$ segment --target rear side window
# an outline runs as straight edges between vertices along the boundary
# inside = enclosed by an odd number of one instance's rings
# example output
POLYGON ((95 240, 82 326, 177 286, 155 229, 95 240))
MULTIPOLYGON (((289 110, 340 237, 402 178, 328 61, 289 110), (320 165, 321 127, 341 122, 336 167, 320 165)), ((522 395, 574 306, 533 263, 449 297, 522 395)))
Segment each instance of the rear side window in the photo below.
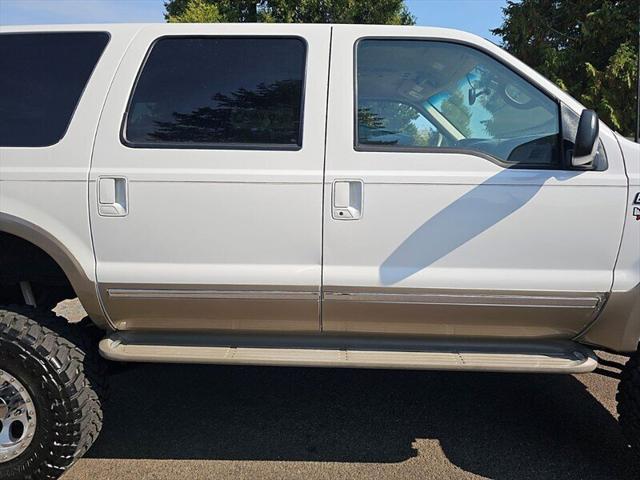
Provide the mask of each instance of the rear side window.
POLYGON ((62 139, 67 129, 79 100, 95 66, 110 39, 106 32, 53 32, 49 33, 0 34, 0 117, 0 146, 27 147, 41 147, 53 145, 62 139))
POLYGON ((272 148, 296 149, 301 146, 301 124, 306 45, 300 38, 250 37, 164 37, 154 44, 141 71, 128 108, 123 136, 125 144, 136 147, 199 148, 272 148))

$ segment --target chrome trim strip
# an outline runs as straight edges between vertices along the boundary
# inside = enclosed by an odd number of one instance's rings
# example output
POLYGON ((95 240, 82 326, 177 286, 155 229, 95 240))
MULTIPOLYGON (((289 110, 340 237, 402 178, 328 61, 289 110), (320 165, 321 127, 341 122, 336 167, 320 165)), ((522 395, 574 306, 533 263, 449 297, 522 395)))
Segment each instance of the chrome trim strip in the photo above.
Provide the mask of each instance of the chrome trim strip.
POLYGON ((565 294, 557 296, 543 295, 539 296, 525 295, 460 294, 451 294, 427 293, 423 294, 383 293, 345 293, 328 291, 323 293, 323 299, 329 301, 344 301, 393 304, 414 304, 479 306, 496 307, 541 307, 594 309, 600 304, 603 298, 603 294, 595 294, 591 296, 578 296, 572 297, 565 294))
POLYGON ((190 290, 168 289, 128 289, 116 288, 107 290, 110 298, 128 298, 151 299, 220 299, 275 300, 319 300, 320 297, 319 292, 297 291, 246 290, 190 290))

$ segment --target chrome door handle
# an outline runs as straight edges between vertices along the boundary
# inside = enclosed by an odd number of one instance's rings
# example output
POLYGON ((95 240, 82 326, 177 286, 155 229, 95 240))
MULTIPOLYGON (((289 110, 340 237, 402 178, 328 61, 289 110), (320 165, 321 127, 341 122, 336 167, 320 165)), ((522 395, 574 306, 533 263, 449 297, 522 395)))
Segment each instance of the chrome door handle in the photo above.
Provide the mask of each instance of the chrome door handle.
POLYGON ((98 178, 98 212, 100 216, 122 217, 128 215, 128 190, 127 179, 123 177, 115 177, 107 176, 98 178))
POLYGON ((337 220, 356 220, 361 218, 363 206, 363 184, 362 180, 342 179, 337 179, 333 181, 332 192, 332 217, 337 220))

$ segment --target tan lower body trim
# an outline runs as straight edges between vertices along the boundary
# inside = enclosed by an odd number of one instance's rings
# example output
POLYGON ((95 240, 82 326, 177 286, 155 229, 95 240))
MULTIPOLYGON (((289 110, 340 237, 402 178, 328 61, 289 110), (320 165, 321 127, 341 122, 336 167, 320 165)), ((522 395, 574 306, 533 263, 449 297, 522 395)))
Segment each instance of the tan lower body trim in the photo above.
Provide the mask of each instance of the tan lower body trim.
POLYGON ((631 289, 625 292, 612 292, 609 297, 601 313, 579 339, 579 341, 617 351, 629 353, 634 352, 640 347, 640 282, 631 289))
POLYGON ((604 302, 606 295, 602 293, 446 290, 380 288, 352 288, 327 286, 323 293, 323 332, 346 332, 364 334, 383 334, 466 337, 557 338, 573 338, 593 319, 604 302))
POLYGON ((196 285, 131 285, 112 284, 100 286, 102 299, 118 330, 157 331, 170 330, 264 332, 317 332, 320 328, 320 298, 319 287, 235 285, 200 286, 196 285))
POLYGON ((488 291, 417 289, 324 287, 322 325, 320 321, 320 292, 317 286, 211 285, 132 285, 112 284, 101 286, 101 295, 110 315, 119 330, 154 331, 170 330, 305 333, 317 332, 386 335, 409 335, 455 337, 573 338, 589 324, 603 303, 605 295, 600 293, 560 292, 488 291))

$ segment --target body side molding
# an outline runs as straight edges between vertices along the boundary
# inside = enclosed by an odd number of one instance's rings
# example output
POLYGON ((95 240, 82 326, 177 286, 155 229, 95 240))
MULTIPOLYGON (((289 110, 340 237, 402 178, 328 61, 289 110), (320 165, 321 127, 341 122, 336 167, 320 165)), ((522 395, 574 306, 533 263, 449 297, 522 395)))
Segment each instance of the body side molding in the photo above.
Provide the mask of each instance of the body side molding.
POLYGON ((144 298, 151 299, 231 299, 264 300, 319 300, 319 292, 305 291, 281 290, 279 286, 276 290, 236 290, 198 289, 194 290, 184 289, 139 289, 111 288, 107 290, 109 297, 144 298))
POLYGON ((324 300, 348 301, 382 303, 407 303, 445 305, 499 306, 520 307, 550 307, 585 308, 592 309, 597 307, 604 300, 604 294, 598 293, 586 296, 562 293, 555 295, 547 293, 542 295, 493 293, 470 293, 466 292, 456 293, 371 293, 367 292, 353 293, 325 291, 323 295, 324 300))

